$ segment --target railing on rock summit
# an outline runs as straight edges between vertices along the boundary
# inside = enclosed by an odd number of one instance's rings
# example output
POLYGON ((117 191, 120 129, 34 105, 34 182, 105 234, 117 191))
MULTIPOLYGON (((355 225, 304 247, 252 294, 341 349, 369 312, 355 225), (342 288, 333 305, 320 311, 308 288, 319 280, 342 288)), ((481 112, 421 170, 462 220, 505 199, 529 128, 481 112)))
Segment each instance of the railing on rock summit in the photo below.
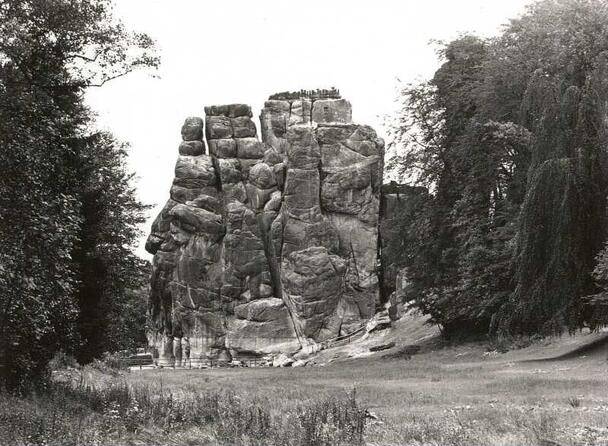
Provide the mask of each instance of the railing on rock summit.
POLYGON ((332 87, 329 89, 303 90, 295 92, 282 92, 274 94, 269 97, 269 100, 295 100, 304 98, 316 100, 317 99, 342 99, 339 90, 334 87, 332 87))

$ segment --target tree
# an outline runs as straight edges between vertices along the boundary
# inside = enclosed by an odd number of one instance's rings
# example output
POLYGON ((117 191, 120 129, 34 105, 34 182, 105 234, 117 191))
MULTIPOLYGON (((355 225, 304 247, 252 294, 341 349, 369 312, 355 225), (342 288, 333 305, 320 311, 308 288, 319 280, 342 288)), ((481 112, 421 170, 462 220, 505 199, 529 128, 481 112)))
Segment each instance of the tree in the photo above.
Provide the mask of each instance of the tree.
MULTIPOLYGON (((59 349, 76 349, 79 341, 77 326, 79 308, 77 296, 90 284, 83 282, 88 256, 77 258, 87 242, 82 238, 96 230, 89 226, 87 204, 82 192, 95 184, 94 175, 81 176, 86 170, 96 166, 102 169, 121 158, 114 143, 91 129, 94 123, 82 99, 85 87, 99 86, 142 66, 157 67, 153 43, 148 36, 129 32, 111 17, 111 2, 105 0, 8 0, 0 4, 0 170, 0 360, 3 384, 13 387, 43 374, 48 360, 59 349)), ((117 241, 107 240, 104 253, 116 247, 117 241)), ((120 185, 115 186, 124 191, 125 181, 115 169, 120 185)), ((124 228, 122 241, 127 241, 133 234, 124 228)), ((130 206, 125 204, 123 216, 130 206)))
MULTIPOLYGON (((418 294, 410 296, 417 305, 443 327, 446 335, 475 331, 481 333, 524 334, 556 332, 566 325, 572 328, 585 324, 588 317, 579 298, 596 290, 590 277, 595 257, 605 237, 606 175, 606 82, 605 53, 608 42, 608 4, 598 0, 543 0, 531 5, 523 16, 510 22, 499 37, 486 41, 467 35, 445 45, 439 54, 445 61, 429 82, 408 86, 402 93, 405 103, 393 133, 393 150, 400 150, 387 166, 402 177, 428 187, 432 195, 417 217, 404 217, 407 234, 412 227, 427 227, 412 246, 418 260, 424 259, 424 274, 411 276, 418 294)), ((402 267, 412 268, 406 255, 402 267)))
POLYGON ((472 36, 463 36, 445 47, 440 53, 446 60, 430 82, 415 86, 409 86, 403 91, 405 106, 395 130, 397 144, 405 148, 404 153, 393 158, 389 167, 429 188, 432 193, 416 217, 403 215, 403 234, 417 234, 407 251, 416 255, 404 256, 402 266, 406 267, 413 285, 411 299, 436 322, 442 326, 446 335, 457 334, 460 330, 486 332, 491 316, 490 309, 507 293, 508 247, 513 219, 513 195, 511 187, 516 157, 529 138, 528 132, 516 124, 495 122, 482 116, 480 105, 484 80, 483 70, 487 53, 487 42, 472 36))
POLYGON ((533 160, 525 201, 522 207, 515 256, 515 292, 500 316, 503 333, 558 333, 565 327, 573 330, 589 322, 582 297, 598 290, 591 277, 596 256, 606 237, 606 184, 604 121, 606 114, 605 104, 608 97, 605 75, 608 69, 606 53, 600 53, 580 86, 568 86, 561 95, 556 87, 537 113, 543 117, 536 122, 536 137, 533 147, 533 160))
MULTIPOLYGON (((132 328, 121 324, 123 310, 131 311, 131 299, 140 299, 135 292, 145 286, 150 272, 145 262, 132 253, 131 249, 139 234, 138 228, 145 220, 142 212, 148 208, 137 201, 132 184, 133 175, 126 172, 126 146, 118 143, 111 135, 103 132, 90 135, 86 138, 73 171, 78 182, 76 193, 81 206, 82 222, 72 254, 79 284, 75 294, 79 309, 78 322, 79 345, 76 351, 76 357, 80 363, 86 363, 108 351, 116 351, 129 344, 120 338, 126 335, 125 329, 130 333, 132 328)), ((132 322, 138 322, 140 327, 144 328, 146 310, 132 322)))
POLYGON ((531 147, 531 160, 525 199, 522 205, 514 255, 514 294, 497 315, 499 334, 557 334, 566 327, 572 331, 590 322, 581 297, 597 291, 591 276, 596 256, 606 237, 606 196, 607 192, 605 150, 607 83, 607 40, 600 40, 608 34, 608 9, 604 3, 589 0, 542 2, 532 7, 532 14, 515 25, 521 41, 527 39, 529 34, 538 39, 535 45, 545 45, 529 50, 545 55, 531 75, 521 104, 522 120, 534 135, 531 147))
POLYGON ((584 297, 583 302, 588 313, 588 317, 589 323, 592 328, 602 327, 608 325, 608 242, 596 257, 597 263, 592 274, 599 291, 598 293, 584 297))

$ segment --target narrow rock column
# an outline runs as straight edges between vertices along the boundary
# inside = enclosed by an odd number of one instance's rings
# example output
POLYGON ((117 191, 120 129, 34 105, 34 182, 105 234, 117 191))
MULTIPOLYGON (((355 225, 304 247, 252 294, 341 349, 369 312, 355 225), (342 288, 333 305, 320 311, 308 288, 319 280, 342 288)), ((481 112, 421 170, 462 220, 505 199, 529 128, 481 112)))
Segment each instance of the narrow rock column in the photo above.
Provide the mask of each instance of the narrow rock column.
POLYGON ((173 348, 175 361, 174 366, 180 368, 178 367, 182 367, 182 338, 178 337, 175 337, 173 341, 173 348))
MULTIPOLYGON (((203 119, 191 116, 185 120, 181 130, 182 141, 179 146, 179 154, 175 168, 175 176, 167 203, 152 225, 152 231, 145 248, 154 255, 151 283, 150 309, 159 333, 165 336, 180 338, 185 335, 194 338, 201 354, 223 344, 225 322, 222 317, 220 296, 221 280, 221 240, 225 232, 219 199, 218 180, 211 158, 207 155, 203 139, 203 119)), ((160 349, 163 362, 172 361, 174 347, 163 345, 160 349)))
POLYGON ((279 260, 280 280, 284 299, 293 310, 297 325, 305 336, 318 341, 354 331, 367 319, 372 316, 379 299, 377 254, 379 200, 383 166, 383 143, 370 127, 353 124, 351 106, 335 89, 309 92, 282 93, 271 96, 261 113, 260 119, 264 141, 273 147, 282 157, 287 169, 279 217, 273 222, 271 230, 272 251, 279 260))
POLYGON ((357 328, 363 320, 369 319, 374 313, 380 302, 380 290, 377 266, 378 262, 379 211, 383 166, 384 144, 371 127, 342 122, 351 114, 337 101, 328 106, 321 101, 316 101, 313 110, 313 121, 315 117, 314 109, 329 108, 338 110, 327 114, 337 122, 319 122, 316 129, 316 136, 320 144, 322 156, 321 169, 324 178, 321 185, 321 198, 323 211, 330 219, 338 234, 340 241, 339 255, 346 260, 345 286, 339 311, 343 314, 342 319, 342 330, 348 332, 357 328), (322 103, 318 108, 316 103, 322 103))
POLYGON ((206 107, 206 137, 221 181, 223 206, 226 217, 226 235, 223 241, 223 275, 222 298, 229 316, 226 347, 236 354, 241 351, 249 352, 296 351, 299 347, 288 312, 281 299, 276 299, 272 277, 268 235, 271 223, 276 216, 281 197, 277 184, 276 171, 280 170, 281 157, 257 139, 257 130, 251 118, 252 114, 249 106, 241 104, 206 107))
POLYGON ((161 342, 161 348, 159 352, 158 365, 165 367, 173 367, 175 361, 173 345, 173 338, 170 336, 164 336, 161 342))

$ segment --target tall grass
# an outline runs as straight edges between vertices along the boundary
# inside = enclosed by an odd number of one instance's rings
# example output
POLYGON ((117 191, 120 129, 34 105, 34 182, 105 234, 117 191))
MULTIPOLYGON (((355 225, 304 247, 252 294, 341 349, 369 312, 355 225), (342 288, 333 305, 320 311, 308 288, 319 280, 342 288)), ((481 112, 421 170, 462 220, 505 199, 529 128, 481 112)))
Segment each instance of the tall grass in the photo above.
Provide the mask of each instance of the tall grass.
POLYGON ((229 390, 191 390, 184 392, 169 392, 160 385, 151 386, 147 385, 130 386, 123 382, 114 382, 110 385, 100 386, 82 384, 78 386, 57 383, 45 392, 33 393, 24 398, 3 394, 0 399, 0 445, 98 445, 151 444, 201 444, 192 441, 215 444, 250 445, 360 445, 364 443, 365 411, 358 406, 354 393, 342 394, 319 399, 295 403, 289 407, 255 394, 238 394, 229 390))

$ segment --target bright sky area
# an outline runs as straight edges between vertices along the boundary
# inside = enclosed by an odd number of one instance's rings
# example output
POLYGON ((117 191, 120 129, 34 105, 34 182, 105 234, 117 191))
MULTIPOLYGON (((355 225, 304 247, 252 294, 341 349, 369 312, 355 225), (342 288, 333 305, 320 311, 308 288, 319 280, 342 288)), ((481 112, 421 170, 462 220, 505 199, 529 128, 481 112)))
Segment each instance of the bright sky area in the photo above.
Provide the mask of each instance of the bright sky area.
POLYGON ((181 124, 186 116, 203 116, 204 105, 235 103, 246 103, 252 106, 255 121, 267 96, 278 91, 336 87, 353 105, 353 121, 374 126, 381 136, 387 135, 383 125, 386 117, 394 113, 399 84, 429 78, 439 65, 431 39, 448 41, 465 32, 472 32, 482 36, 494 36, 508 20, 519 15, 531 0, 347 0, 309 0, 305 2, 233 0, 228 1, 174 0, 116 0, 116 14, 131 29, 147 33, 157 41, 162 61, 155 78, 149 73, 135 73, 88 93, 88 103, 98 114, 99 126, 113 132, 118 138, 131 144, 130 167, 137 175, 136 184, 140 200, 155 207, 150 209, 136 253, 145 258, 152 258, 143 248, 151 223, 168 198, 180 137, 181 124))

